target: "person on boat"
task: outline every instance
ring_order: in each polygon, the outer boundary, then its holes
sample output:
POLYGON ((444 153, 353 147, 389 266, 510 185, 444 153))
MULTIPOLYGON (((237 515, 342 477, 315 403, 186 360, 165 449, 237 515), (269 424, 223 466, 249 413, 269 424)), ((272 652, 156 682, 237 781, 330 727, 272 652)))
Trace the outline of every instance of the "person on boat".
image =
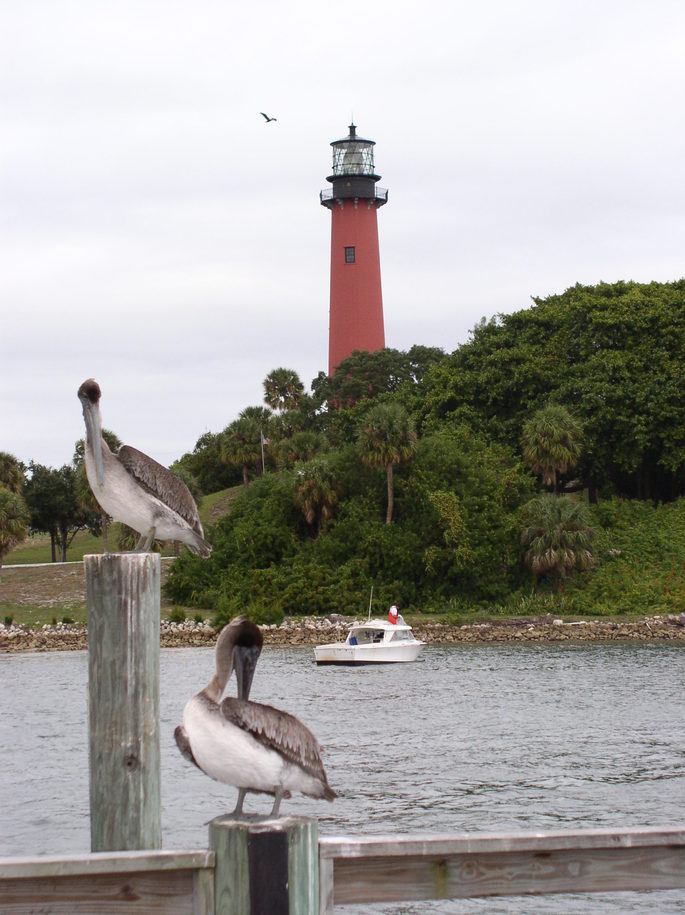
POLYGON ((405 625, 405 621, 402 615, 399 613, 398 608, 394 603, 390 608, 388 616, 389 622, 396 626, 398 624, 405 625))

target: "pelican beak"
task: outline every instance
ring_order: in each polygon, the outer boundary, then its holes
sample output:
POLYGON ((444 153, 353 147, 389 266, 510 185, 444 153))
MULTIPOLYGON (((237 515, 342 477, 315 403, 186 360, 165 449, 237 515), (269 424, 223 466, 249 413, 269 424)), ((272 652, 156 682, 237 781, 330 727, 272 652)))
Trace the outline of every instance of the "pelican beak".
POLYGON ((101 492, 104 488, 104 475, 102 453, 100 425, 95 411, 99 412, 87 398, 83 398, 83 411, 87 434, 87 442, 91 442, 95 460, 97 482, 101 492))
POLYGON ((233 665, 236 673, 238 698, 248 700, 256 665, 260 652, 260 647, 254 645, 248 646, 236 645, 233 650, 233 665))

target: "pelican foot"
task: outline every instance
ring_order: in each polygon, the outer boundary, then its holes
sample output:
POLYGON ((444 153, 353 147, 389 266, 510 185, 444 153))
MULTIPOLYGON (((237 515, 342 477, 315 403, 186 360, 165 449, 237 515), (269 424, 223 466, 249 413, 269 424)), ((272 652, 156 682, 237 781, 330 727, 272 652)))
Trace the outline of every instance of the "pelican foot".
POLYGON ((274 803, 272 809, 270 813, 265 819, 274 819, 278 817, 279 813, 280 804, 284 794, 283 786, 278 785, 275 790, 275 796, 274 803))
POLYGON ((243 817, 243 804, 245 797, 247 793, 247 789, 243 788, 238 788, 238 797, 236 805, 230 816, 236 819, 239 819, 243 817))
POLYGON ((147 552, 149 551, 155 536, 156 529, 153 525, 147 533, 147 535, 143 534, 139 539, 134 552, 147 552))

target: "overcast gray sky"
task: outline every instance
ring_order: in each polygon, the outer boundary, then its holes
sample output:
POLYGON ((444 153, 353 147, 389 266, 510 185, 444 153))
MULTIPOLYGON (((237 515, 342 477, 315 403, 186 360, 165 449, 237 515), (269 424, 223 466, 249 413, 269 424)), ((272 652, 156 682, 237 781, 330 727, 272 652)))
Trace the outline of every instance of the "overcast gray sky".
POLYGON ((203 431, 220 432, 246 405, 262 403, 265 374, 280 365, 297 370, 306 386, 327 364, 330 216, 317 199, 331 168, 330 141, 344 136, 352 116, 361 135, 376 140, 376 167, 391 195, 378 216, 387 345, 401 350, 420 343, 455 350, 480 318, 528 307, 531 297, 558 293, 577 282, 675 280, 685 275, 685 5, 667 0, 487 2, 378 0, 350 6, 313 0, 192 1, 8 0, 0 4, 0 450, 56 467, 70 460, 84 427, 76 390, 85 377, 96 377, 102 388, 103 424, 165 464, 191 449, 203 431), (267 126, 260 110, 279 118, 267 126))

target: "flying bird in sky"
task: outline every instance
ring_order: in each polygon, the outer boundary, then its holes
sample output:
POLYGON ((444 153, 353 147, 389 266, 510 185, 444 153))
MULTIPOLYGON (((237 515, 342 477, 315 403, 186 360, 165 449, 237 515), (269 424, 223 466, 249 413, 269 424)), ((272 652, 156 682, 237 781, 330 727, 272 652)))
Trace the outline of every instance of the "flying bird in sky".
POLYGON ((266 113, 262 112, 259 113, 265 118, 266 123, 268 123, 272 121, 277 121, 277 118, 268 116, 266 113))
POLYGON ((193 552, 207 557, 211 552, 211 547, 205 540, 202 526, 194 499, 183 481, 176 475, 137 449, 124 445, 114 454, 102 436, 99 404, 101 396, 100 387, 94 379, 88 379, 79 387, 78 396, 82 404, 86 429, 85 462, 88 481, 96 499, 104 511, 114 519, 131 527, 141 535, 137 549, 148 550, 155 538, 185 542, 193 552))

